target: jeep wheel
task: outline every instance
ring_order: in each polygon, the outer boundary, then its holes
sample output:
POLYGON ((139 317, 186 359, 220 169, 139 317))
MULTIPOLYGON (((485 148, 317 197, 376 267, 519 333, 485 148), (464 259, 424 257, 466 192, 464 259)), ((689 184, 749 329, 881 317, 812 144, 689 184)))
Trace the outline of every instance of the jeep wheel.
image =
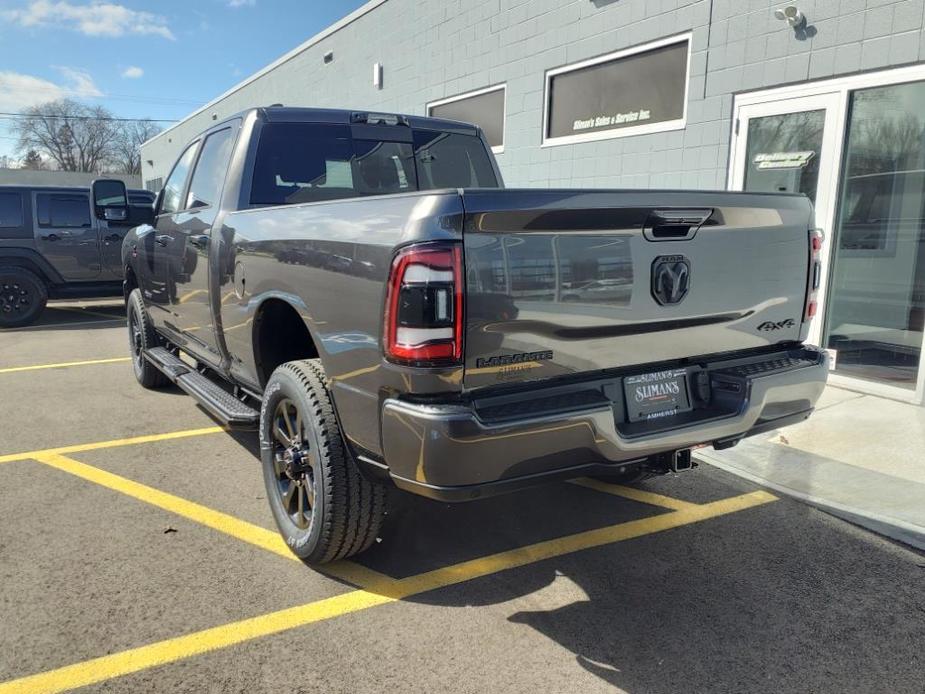
POLYGON ((154 389, 162 387, 169 383, 169 379, 149 361, 144 356, 144 351, 159 345, 159 340, 150 322, 142 299, 140 290, 136 288, 131 293, 127 302, 127 314, 128 332, 130 352, 134 373, 138 382, 145 388, 154 389))
POLYGON ((37 319, 44 309, 47 301, 47 290, 43 280, 30 271, 19 267, 0 267, 0 328, 20 327, 31 324, 37 319))
POLYGON ((318 360, 287 362, 274 371, 266 387, 261 410, 260 441, 264 478, 272 513, 283 538, 294 553, 308 564, 321 564, 354 555, 368 548, 376 539, 385 513, 386 491, 384 484, 367 478, 359 469, 346 448, 324 380, 324 372, 318 360))

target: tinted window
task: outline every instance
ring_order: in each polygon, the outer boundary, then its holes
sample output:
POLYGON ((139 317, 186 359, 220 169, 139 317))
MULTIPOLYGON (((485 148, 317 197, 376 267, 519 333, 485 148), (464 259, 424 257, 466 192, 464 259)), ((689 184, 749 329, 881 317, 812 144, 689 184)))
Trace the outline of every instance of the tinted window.
POLYGON ((677 43, 607 60, 575 69, 568 69, 549 76, 547 103, 547 138, 583 135, 604 131, 615 132, 627 128, 679 120, 683 118, 686 98, 688 39, 677 43))
POLYGON ((503 147, 504 141, 504 127, 505 91, 503 87, 479 94, 454 99, 448 102, 434 105, 428 108, 430 116, 472 123, 479 126, 483 131, 488 142, 493 147, 503 147))
POLYGON ((270 123, 263 126, 258 147, 251 196, 251 204, 285 204, 394 193, 433 188, 474 186, 493 187, 496 181, 489 157, 481 140, 477 137, 428 131, 415 131, 412 143, 370 140, 353 140, 349 126, 293 123, 270 123))
POLYGON ((18 227, 22 225, 23 221, 22 197, 20 193, 0 193, 0 228, 9 227, 18 227))
POLYGON ((154 202, 154 197, 147 195, 131 195, 131 193, 128 197, 129 205, 134 206, 151 207, 154 202))
POLYGON ((491 161, 479 137, 435 131, 417 130, 414 135, 415 158, 420 189, 471 187, 495 187, 497 183, 491 161))
POLYGON ((210 135, 205 141, 199 159, 192 177, 186 208, 190 209, 212 205, 218 203, 231 153, 233 141, 231 128, 226 128, 210 135))
POLYGON ((36 197, 37 205, 38 226, 59 228, 68 227, 91 227, 91 221, 88 196, 80 194, 38 194, 36 197))
POLYGON ((183 153, 174 168, 165 185, 160 214, 169 214, 180 210, 181 198, 182 194, 196 148, 197 143, 192 143, 183 153))

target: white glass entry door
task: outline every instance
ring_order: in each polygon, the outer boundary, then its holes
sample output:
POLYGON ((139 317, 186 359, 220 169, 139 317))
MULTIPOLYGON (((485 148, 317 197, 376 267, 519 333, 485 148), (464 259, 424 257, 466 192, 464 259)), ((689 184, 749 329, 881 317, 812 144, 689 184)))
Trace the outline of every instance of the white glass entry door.
MULTIPOLYGON (((818 298, 820 307, 824 306, 830 255, 832 207, 837 191, 838 167, 840 95, 835 93, 783 99, 761 103, 737 106, 735 116, 729 184, 731 190, 805 193, 815 206, 815 225, 823 231, 825 239, 822 247, 823 270, 818 298)), ((823 322, 819 314, 811 324, 809 339, 811 343, 822 344, 823 322)))

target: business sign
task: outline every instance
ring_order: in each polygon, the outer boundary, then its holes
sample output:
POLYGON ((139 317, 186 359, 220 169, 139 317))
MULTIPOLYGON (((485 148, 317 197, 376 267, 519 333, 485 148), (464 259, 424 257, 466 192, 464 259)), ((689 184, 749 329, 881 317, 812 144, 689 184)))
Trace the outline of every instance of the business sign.
POLYGON ((815 151, 799 151, 795 152, 758 153, 752 161, 758 170, 779 169, 802 169, 806 167, 810 161, 815 155, 815 151))
POLYGON ((547 72, 544 144, 552 144, 599 139, 681 128, 685 124, 690 44, 690 36, 664 40, 547 72))

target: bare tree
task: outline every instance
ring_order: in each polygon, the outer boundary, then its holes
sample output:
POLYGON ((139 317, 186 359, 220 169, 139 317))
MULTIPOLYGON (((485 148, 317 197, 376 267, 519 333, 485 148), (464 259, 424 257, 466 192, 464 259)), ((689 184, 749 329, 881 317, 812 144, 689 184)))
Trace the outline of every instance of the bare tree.
POLYGON ((34 149, 30 149, 26 154, 22 161, 22 168, 32 170, 42 170, 46 168, 46 165, 40 154, 34 149))
POLYGON ((121 123, 116 137, 113 143, 113 153, 111 159, 111 163, 114 170, 121 173, 137 175, 141 173, 141 162, 140 145, 159 133, 163 129, 153 122, 148 120, 138 120, 121 123))
POLYGON ((118 130, 117 124, 108 110, 99 106, 87 106, 70 99, 63 99, 31 107, 26 110, 26 116, 14 121, 11 129, 18 139, 18 152, 33 150, 54 161, 59 169, 69 171, 99 172, 113 157, 113 146, 118 130))

